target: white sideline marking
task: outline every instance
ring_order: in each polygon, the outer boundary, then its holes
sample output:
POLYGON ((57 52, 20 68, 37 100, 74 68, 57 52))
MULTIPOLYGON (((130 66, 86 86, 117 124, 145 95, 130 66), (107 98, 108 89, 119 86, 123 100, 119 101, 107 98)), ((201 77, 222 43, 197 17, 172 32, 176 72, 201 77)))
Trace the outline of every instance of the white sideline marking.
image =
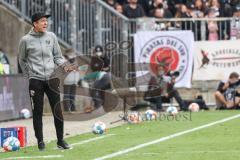
POLYGON ((48 155, 46 156, 30 156, 16 157, 12 157, 1 159, 4 160, 14 160, 17 159, 15 160, 24 159, 44 159, 57 158, 61 158, 65 156, 61 155, 48 155))
MULTIPOLYGON (((16 160, 21 159, 44 159, 57 158, 61 158, 64 156, 62 155, 49 155, 45 156, 33 156, 29 157, 31 156, 21 157, 11 157, 3 159, 0 160, 13 160, 18 159, 16 160)), ((114 134, 107 134, 109 135, 104 135, 102 136, 89 139, 75 143, 71 144, 71 146, 80 145, 88 143, 93 141, 97 141, 97 140, 105 138, 111 136, 116 135, 114 134)))
POLYGON ((155 144, 168 140, 173 138, 178 137, 185 134, 193 132, 209 127, 214 126, 214 125, 226 122, 240 117, 240 114, 237 115, 220 120, 210 123, 200 126, 195 128, 180 132, 155 140, 145 143, 138 145, 134 147, 129 148, 110 154, 97 158, 93 159, 96 160, 103 160, 111 158, 124 154, 128 153, 135 150, 139 149, 155 144))
MULTIPOLYGON (((85 140, 75 143, 70 144, 70 146, 73 146, 85 144, 90 142, 99 140, 105 138, 110 137, 108 136, 113 136, 116 134, 107 134, 109 135, 104 135, 97 137, 85 140)), ((54 150, 59 150, 59 148, 54 148, 54 150)), ((73 149, 73 147, 70 148, 73 149)))
POLYGON ((97 140, 105 138, 111 136, 116 135, 114 134, 107 134, 109 135, 105 135, 98 137, 93 138, 86 140, 71 144, 71 146, 80 145, 94 141, 98 141, 97 140))
MULTIPOLYGON (((226 151, 222 150, 214 150, 216 151, 212 150, 213 151, 209 150, 211 151, 183 151, 169 152, 165 152, 163 153, 171 154, 184 154, 195 153, 199 154, 200 153, 240 153, 240 151, 238 150, 224 150, 226 151)), ((158 155, 163 154, 160 152, 149 152, 145 153, 141 153, 144 155, 158 155)))

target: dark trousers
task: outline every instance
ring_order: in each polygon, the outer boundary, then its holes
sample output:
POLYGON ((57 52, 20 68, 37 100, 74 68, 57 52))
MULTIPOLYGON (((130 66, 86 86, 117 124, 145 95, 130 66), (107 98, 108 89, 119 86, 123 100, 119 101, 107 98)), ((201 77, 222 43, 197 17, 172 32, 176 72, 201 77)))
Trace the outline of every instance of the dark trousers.
POLYGON ((110 89, 111 87, 110 76, 108 72, 107 74, 106 74, 100 79, 95 81, 91 90, 91 95, 93 99, 94 103, 94 107, 97 108, 101 107, 103 105, 104 101, 104 90, 110 89))
POLYGON ((153 97, 149 99, 149 101, 155 104, 156 104, 157 109, 162 109, 162 104, 163 102, 168 103, 169 103, 171 98, 175 98, 175 99, 179 105, 181 109, 186 109, 185 103, 184 102, 180 96, 178 91, 176 89, 172 89, 168 91, 168 97, 162 96, 153 97))
POLYGON ((60 103, 59 84, 59 80, 57 79, 52 79, 48 81, 44 81, 35 79, 30 79, 29 84, 29 91, 32 104, 33 120, 33 125, 35 133, 35 135, 38 141, 42 141, 43 139, 43 129, 42 118, 43 112, 44 98, 44 94, 45 92, 48 98, 54 118, 54 122, 56 130, 57 137, 58 141, 63 139, 63 128, 64 124, 63 121, 63 117, 60 103))
POLYGON ((75 103, 76 87, 76 85, 64 85, 64 98, 63 96, 64 104, 64 110, 67 111, 74 111, 76 110, 75 103))

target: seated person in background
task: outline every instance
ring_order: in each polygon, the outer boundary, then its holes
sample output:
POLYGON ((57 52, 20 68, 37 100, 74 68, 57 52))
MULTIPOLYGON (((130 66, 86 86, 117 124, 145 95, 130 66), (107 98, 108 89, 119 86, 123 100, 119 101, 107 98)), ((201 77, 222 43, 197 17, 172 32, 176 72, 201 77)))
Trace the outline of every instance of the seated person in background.
POLYGON ((94 50, 94 54, 91 58, 90 66, 92 71, 93 72, 87 75, 82 79, 86 80, 90 80, 90 79, 94 80, 94 82, 92 86, 90 86, 91 90, 90 91, 91 96, 94 103, 94 108, 89 108, 84 111, 86 112, 90 112, 94 110, 94 109, 98 109, 99 107, 103 106, 104 100, 104 90, 110 89, 111 88, 110 73, 109 74, 110 66, 110 60, 108 56, 103 53, 103 49, 102 46, 96 46, 94 50))
MULTIPOLYGON (((78 72, 74 70, 69 73, 68 74, 65 78, 64 81, 64 94, 63 98, 64 102, 64 111, 70 111, 68 112, 75 111, 76 111, 75 103, 76 89, 80 76, 78 72)), ((70 58, 68 55, 64 55, 65 59, 70 63, 72 64, 76 63, 74 58, 70 58)), ((72 49, 71 49, 66 52, 68 54, 73 54, 73 51, 72 49)), ((73 56, 75 55, 71 55, 73 56)))
POLYGON ((165 74, 164 68, 165 66, 165 64, 161 63, 157 65, 156 70, 156 75, 152 76, 149 82, 148 89, 148 90, 145 95, 145 100, 149 101, 155 104, 156 104, 157 109, 158 111, 162 111, 162 103, 165 102, 170 102, 170 98, 173 98, 173 96, 179 105, 181 110, 187 110, 187 109, 184 102, 180 96, 177 90, 174 88, 175 80, 179 73, 175 72, 174 74, 170 75, 165 74))
POLYGON ((235 72, 232 72, 230 75, 228 80, 226 81, 221 81, 218 86, 217 90, 215 93, 216 104, 218 109, 226 109, 235 108, 239 106, 240 100, 240 95, 239 91, 240 83, 239 74, 235 72))

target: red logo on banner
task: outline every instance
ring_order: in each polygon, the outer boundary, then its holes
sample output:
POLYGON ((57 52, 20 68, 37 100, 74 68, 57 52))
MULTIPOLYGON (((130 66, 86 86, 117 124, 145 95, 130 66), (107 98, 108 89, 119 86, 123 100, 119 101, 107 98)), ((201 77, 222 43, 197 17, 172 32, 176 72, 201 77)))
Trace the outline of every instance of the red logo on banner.
POLYGON ((156 65, 160 64, 164 64, 165 70, 166 73, 172 71, 178 71, 180 74, 176 80, 176 82, 178 82, 182 80, 185 76, 189 67, 193 66, 189 66, 190 58, 189 50, 186 44, 182 40, 175 37, 169 36, 159 36, 152 39, 145 43, 145 44, 141 50, 140 56, 136 57, 136 61, 145 64, 150 63, 149 67, 145 68, 143 67, 142 71, 143 75, 146 74, 147 69, 151 74, 156 74, 156 65))
POLYGON ((175 49, 167 47, 161 47, 163 48, 159 48, 155 51, 153 53, 150 58, 151 68, 152 72, 155 73, 156 73, 156 65, 161 63, 165 65, 164 68, 166 73, 170 71, 175 71, 177 68, 179 64, 179 54, 175 49))

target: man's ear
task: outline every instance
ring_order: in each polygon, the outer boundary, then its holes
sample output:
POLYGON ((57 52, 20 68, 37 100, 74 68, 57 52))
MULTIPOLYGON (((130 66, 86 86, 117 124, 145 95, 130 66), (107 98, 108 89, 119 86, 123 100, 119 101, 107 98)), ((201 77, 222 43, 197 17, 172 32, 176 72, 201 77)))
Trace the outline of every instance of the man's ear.
POLYGON ((37 22, 33 22, 33 26, 34 28, 37 22))

